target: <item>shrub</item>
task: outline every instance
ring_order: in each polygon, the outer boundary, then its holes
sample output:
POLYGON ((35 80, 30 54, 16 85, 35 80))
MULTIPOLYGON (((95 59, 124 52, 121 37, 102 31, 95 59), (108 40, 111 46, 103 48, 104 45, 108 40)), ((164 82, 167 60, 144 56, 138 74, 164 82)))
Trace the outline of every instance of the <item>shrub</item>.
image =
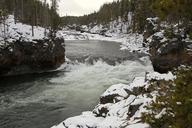
POLYGON ((164 36, 170 39, 174 38, 174 33, 172 28, 169 28, 165 29, 164 35, 166 35, 164 36))
POLYGON ((189 33, 189 38, 192 39, 192 32, 189 33))
POLYGON ((184 69, 180 70, 176 73, 177 77, 177 79, 171 84, 165 84, 158 87, 160 87, 159 92, 159 97, 158 95, 156 101, 154 101, 148 109, 152 111, 149 113, 144 113, 143 116, 143 121, 150 124, 152 128, 192 128, 192 70, 191 68, 189 69, 184 69), (161 116, 157 115, 161 113, 161 116), (161 112, 164 110, 164 113, 161 112), (166 89, 162 88, 167 88, 167 91, 166 89))

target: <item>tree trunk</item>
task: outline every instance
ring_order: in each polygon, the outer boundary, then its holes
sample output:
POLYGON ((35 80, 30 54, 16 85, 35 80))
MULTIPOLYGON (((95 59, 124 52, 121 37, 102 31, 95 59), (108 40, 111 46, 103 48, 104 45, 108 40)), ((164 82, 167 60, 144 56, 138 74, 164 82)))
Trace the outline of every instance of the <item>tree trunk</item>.
POLYGON ((32 25, 32 37, 34 37, 34 25, 32 25))
POLYGON ((14 0, 14 22, 16 25, 16 19, 17 15, 16 17, 17 13, 17 0, 14 0))
POLYGON ((22 20, 21 18, 22 22, 24 19, 24 7, 23 3, 24 5, 23 0, 21 0, 21 14, 22 12, 21 16, 22 20))
POLYGON ((44 0, 44 36, 48 35, 47 34, 46 28, 47 26, 47 11, 46 6, 47 2, 48 1, 44 0))

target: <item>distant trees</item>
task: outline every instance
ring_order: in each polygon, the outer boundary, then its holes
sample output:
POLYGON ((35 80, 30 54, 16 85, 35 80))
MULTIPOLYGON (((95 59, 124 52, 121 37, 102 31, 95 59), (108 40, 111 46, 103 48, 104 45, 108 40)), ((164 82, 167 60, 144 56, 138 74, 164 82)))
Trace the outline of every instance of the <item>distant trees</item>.
MULTIPOLYGON (((42 1, 36 0, 0 0, 0 18, 1 16, 0 22, 3 17, 3 15, 13 14, 15 19, 15 23, 18 21, 28 24, 32 26, 32 35, 34 35, 34 26, 41 26, 46 28, 50 28, 51 32, 50 36, 51 35, 55 33, 55 32, 58 28, 60 22, 60 18, 57 12, 58 0, 52 0, 51 7, 47 2, 47 0, 42 1)), ((47 35, 46 29, 45 31, 45 35, 47 35)))
POLYGON ((181 20, 191 20, 192 16, 192 12, 190 4, 191 5, 192 5, 192 1, 190 0, 154 0, 152 4, 152 8, 153 10, 161 19, 170 21, 172 22, 176 20, 176 21, 181 20))
POLYGON ((0 10, 0 23, 4 24, 3 25, 3 30, 5 36, 6 30, 6 23, 5 23, 7 18, 7 14, 6 10, 0 10))
POLYGON ((4 24, 3 25, 3 31, 4 33, 3 32, 4 36, 6 32, 6 25, 5 20, 6 22, 8 10, 3 6, 3 2, 5 1, 0 1, 0 23, 4 24))
POLYGON ((51 0, 51 4, 50 17, 50 37, 52 38, 56 37, 56 33, 58 29, 60 22, 60 18, 58 14, 57 15, 58 4, 58 0, 51 0))
POLYGON ((151 0, 116 0, 118 1, 114 1, 111 3, 107 3, 102 6, 98 12, 95 12, 91 14, 78 17, 73 17, 67 16, 62 18, 62 21, 63 25, 72 24, 87 25, 91 23, 100 24, 106 24, 110 22, 110 21, 117 20, 120 18, 121 18, 122 22, 124 22, 128 21, 128 13, 131 12, 133 13, 133 20, 132 24, 134 32, 138 31, 140 32, 144 30, 145 23, 145 19, 149 16, 151 15, 150 10, 150 5, 149 1, 151 0))
POLYGON ((191 7, 192 3, 192 0, 118 0, 116 1, 111 2, 113 3, 108 3, 103 5, 98 12, 95 12, 91 14, 78 17, 74 17, 68 16, 62 18, 62 21, 63 25, 75 24, 80 25, 99 24, 106 24, 113 20, 117 20, 117 19, 121 18, 122 22, 126 22, 128 18, 128 13, 131 12, 132 16, 132 23, 131 27, 133 32, 137 32, 142 33, 144 30, 146 23, 146 18, 151 17, 158 17, 162 20, 165 20, 172 23, 178 23, 182 26, 183 25, 187 25, 191 20, 192 22, 192 11, 191 7))
POLYGON ((142 33, 144 31, 146 22, 148 22, 145 20, 149 17, 153 16, 152 12, 151 11, 151 7, 150 9, 151 4, 150 0, 131 0, 130 6, 131 8, 131 12, 133 12, 132 23, 132 30, 133 32, 137 32, 142 33))
POLYGON ((183 30, 184 28, 185 34, 191 35, 192 31, 192 11, 191 7, 192 3, 192 0, 153 0, 152 4, 151 2, 151 7, 154 14, 160 18, 161 20, 165 21, 170 24, 177 24, 177 27, 179 31, 181 27, 183 30))
POLYGON ((98 12, 90 13, 92 14, 77 17, 69 16, 63 17, 62 20, 63 25, 72 24, 87 25, 91 23, 100 24, 105 24, 112 20, 118 19, 118 18, 120 15, 120 4, 119 0, 117 1, 115 1, 111 3, 105 4, 102 6, 101 6, 99 11, 98 12))

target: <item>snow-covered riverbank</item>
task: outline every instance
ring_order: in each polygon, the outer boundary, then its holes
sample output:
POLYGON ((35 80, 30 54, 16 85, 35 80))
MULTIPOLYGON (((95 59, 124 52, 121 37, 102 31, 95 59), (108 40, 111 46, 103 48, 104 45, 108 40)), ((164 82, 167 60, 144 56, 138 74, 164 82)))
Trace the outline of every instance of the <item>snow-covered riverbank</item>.
POLYGON ((124 50, 135 51, 147 53, 148 49, 147 47, 143 47, 143 35, 135 33, 126 34, 120 33, 110 33, 110 36, 106 36, 98 34, 94 34, 86 32, 81 33, 81 32, 73 30, 69 30, 63 29, 64 30, 60 30, 57 34, 58 37, 64 37, 65 40, 97 40, 108 41, 112 41, 116 42, 121 43, 121 50, 124 50))
MULTIPOLYGON (((81 115, 69 118, 64 121, 56 126, 51 127, 54 128, 75 128, 79 127, 84 128, 88 128, 92 127, 97 128, 148 128, 151 127, 147 124, 141 122, 142 113, 147 112, 146 106, 149 106, 152 101, 154 101, 158 93, 157 91, 150 91, 150 84, 151 80, 166 80, 164 81, 174 80, 174 75, 170 72, 167 74, 160 74, 156 72, 150 72, 143 76, 137 77, 129 84, 117 84, 113 85, 103 93, 100 97, 100 101, 93 111, 83 112, 81 115)), ((98 40, 113 41, 121 43, 121 50, 128 50, 132 52, 135 51, 147 53, 148 49, 149 48, 143 47, 143 35, 137 34, 110 33, 112 36, 104 36, 97 34, 93 34, 85 32, 81 33, 81 32, 65 30, 60 33, 66 40, 98 40)))
POLYGON ((54 128, 79 128, 77 127, 84 128, 123 128, 149 128, 149 125, 141 122, 141 117, 143 112, 147 112, 149 111, 145 108, 155 99, 158 92, 156 91, 150 91, 149 87, 151 79, 152 80, 164 80, 169 81, 169 80, 173 81, 175 77, 172 73, 164 74, 160 74, 155 72, 153 73, 147 73, 146 76, 142 77, 137 77, 129 84, 119 84, 113 85, 102 94, 100 98, 100 103, 97 105, 93 111, 84 112, 80 115, 75 117, 72 117, 64 121, 58 125, 56 126, 51 127, 54 128))
MULTIPOLYGON (((106 35, 102 35, 101 33, 102 29, 102 25, 101 27, 96 26, 88 31, 82 32, 74 30, 67 28, 62 28, 64 29, 58 31, 57 33, 57 37, 61 38, 61 37, 65 39, 66 40, 95 40, 112 41, 121 43, 121 50, 125 50, 127 49, 131 51, 137 51, 147 53, 148 49, 149 48, 143 47, 143 36, 144 35, 135 33, 125 34, 128 32, 119 32, 119 30, 121 26, 121 24, 116 28, 111 28, 108 32, 107 30, 106 35)), ((12 42, 15 40, 33 41, 35 43, 34 39, 35 40, 46 39, 48 35, 45 35, 45 30, 47 34, 50 31, 38 26, 34 26, 34 35, 32 35, 32 26, 24 24, 19 22, 15 23, 13 15, 9 15, 8 19, 5 22, 5 29, 3 24, 0 24, 0 47, 4 47, 7 43, 12 42)), ((125 29, 126 27, 128 25, 125 25, 125 29)))
MULTIPOLYGON (((83 112, 82 115, 70 118, 66 120, 57 126, 53 126, 53 128, 74 128, 78 127, 87 128, 91 127, 100 128, 118 128, 122 127, 133 128, 145 128, 149 125, 141 123, 141 116, 142 112, 146 112, 145 106, 147 106, 153 100, 154 100, 157 93, 155 91, 151 92, 148 92, 149 82, 152 79, 156 79, 160 80, 163 79, 167 80, 171 80, 175 77, 171 73, 167 74, 150 73, 145 76, 136 77, 130 84, 121 84, 121 83, 113 85, 103 93, 100 98, 100 102, 93 111, 83 112)), ((96 40, 113 41, 121 43, 121 50, 125 50, 142 52, 146 53, 148 49, 143 46, 143 36, 139 34, 129 34, 114 32, 108 33, 108 35, 102 35, 98 33, 85 32, 81 32, 70 30, 63 29, 57 32, 57 37, 62 37, 66 40, 96 40)), ((19 23, 15 24, 12 16, 7 21, 9 30, 7 30, 7 35, 3 35, 4 39, 2 38, 1 47, 5 46, 7 42, 13 42, 13 40, 23 40, 32 41, 36 39, 42 39, 47 37, 44 34, 44 29, 40 27, 34 27, 35 34, 34 38, 31 34, 31 26, 19 23), (2 41, 5 39, 6 41, 2 41)), ((145 61, 144 59, 140 61, 145 61)))

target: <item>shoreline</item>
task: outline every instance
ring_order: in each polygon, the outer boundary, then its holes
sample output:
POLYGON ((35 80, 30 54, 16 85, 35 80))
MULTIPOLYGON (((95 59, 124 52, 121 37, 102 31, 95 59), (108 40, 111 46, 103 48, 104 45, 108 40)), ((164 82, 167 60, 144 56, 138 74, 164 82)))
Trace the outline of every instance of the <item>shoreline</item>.
POLYGON ((100 97, 100 101, 93 111, 88 111, 82 112, 82 114, 81 115, 68 118, 59 124, 52 127, 50 128, 69 128, 78 127, 85 128, 89 127, 102 128, 116 128, 120 127, 131 128, 149 128, 149 125, 141 122, 142 114, 143 112, 147 112, 150 111, 145 108, 145 107, 149 105, 152 101, 154 101, 157 95, 156 91, 147 92, 150 90, 150 81, 157 80, 173 81, 176 77, 170 72, 166 74, 162 74, 155 72, 151 72, 142 77, 135 77, 135 79, 129 84, 118 84, 110 86, 100 97), (147 96, 149 95, 153 96, 151 97, 147 96))

